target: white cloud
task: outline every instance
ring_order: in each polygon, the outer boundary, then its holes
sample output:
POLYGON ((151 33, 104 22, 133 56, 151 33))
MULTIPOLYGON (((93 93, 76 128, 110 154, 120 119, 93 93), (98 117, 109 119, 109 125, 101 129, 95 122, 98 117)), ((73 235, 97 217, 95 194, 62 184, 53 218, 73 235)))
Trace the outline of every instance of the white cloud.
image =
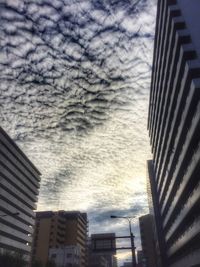
MULTIPOLYGON (((16 8, 14 12, 5 6, 1 20, 2 52, 0 56, 0 86, 1 124, 18 143, 25 152, 42 172, 41 190, 38 209, 74 209, 87 210, 91 219, 90 224, 91 231, 98 230, 97 221, 102 215, 101 229, 107 231, 126 232, 126 224, 122 222, 110 224, 107 219, 111 211, 128 213, 134 213, 138 216, 147 211, 146 181, 146 161, 150 156, 146 126, 149 94, 155 15, 155 4, 153 0, 137 7, 137 12, 131 9, 130 1, 116 1, 115 5, 107 1, 52 1, 27 1, 25 6, 21 0, 19 7, 14 0, 8 3, 16 8), (138 35, 134 35, 139 30, 138 35), (100 217, 96 218, 99 213, 100 217)), ((139 228, 134 223, 134 229, 137 234, 139 228)), ((126 259, 125 254, 118 257, 126 259)), ((137 247, 140 245, 137 236, 137 247)))

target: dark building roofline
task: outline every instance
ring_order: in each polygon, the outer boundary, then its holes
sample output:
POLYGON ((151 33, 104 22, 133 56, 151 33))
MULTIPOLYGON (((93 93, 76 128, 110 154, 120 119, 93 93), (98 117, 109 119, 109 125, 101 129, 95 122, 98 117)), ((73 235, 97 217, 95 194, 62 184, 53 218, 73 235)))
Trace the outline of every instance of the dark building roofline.
POLYGON ((85 219, 85 222, 87 222, 87 213, 82 213, 79 211, 69 211, 59 210, 57 211, 37 211, 36 214, 36 218, 46 218, 54 216, 56 214, 60 215, 66 218, 73 219, 80 217, 83 219, 85 219))

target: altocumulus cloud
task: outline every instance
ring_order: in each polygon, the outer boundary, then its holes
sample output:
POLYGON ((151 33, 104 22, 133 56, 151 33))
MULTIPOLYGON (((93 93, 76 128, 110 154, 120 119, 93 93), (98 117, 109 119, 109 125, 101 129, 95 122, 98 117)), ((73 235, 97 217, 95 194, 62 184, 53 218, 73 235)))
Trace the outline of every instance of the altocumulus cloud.
MULTIPOLYGON (((99 221, 104 229, 111 231, 107 219, 112 212, 129 215, 134 214, 138 216, 147 211, 147 200, 145 190, 146 160, 150 155, 146 130, 147 114, 155 17, 155 5, 154 0, 89 0, 85 1, 71 0, 31 0, 0 0, 0 7, 0 48, 0 110, 1 124, 23 149, 43 173, 38 209, 73 209, 88 210, 91 221, 91 228, 94 232, 99 221)), ((113 226, 114 230, 122 230, 122 225, 116 222, 113 226)))

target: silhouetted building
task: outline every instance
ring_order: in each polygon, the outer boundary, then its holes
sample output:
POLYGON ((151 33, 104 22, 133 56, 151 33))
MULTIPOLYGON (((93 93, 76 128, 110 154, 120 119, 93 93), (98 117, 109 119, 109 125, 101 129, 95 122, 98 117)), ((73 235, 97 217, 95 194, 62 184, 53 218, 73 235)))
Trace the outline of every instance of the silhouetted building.
POLYGON ((183 267, 200 266, 200 171, 200 33, 199 29, 200 21, 200 1, 196 0, 159 0, 158 3, 153 63, 149 110, 148 126, 153 156, 153 161, 149 163, 151 173, 150 178, 157 234, 161 258, 163 267, 183 267))
POLYGON ((0 126, 0 250, 19 251, 25 255, 28 262, 30 259, 31 246, 32 242, 33 226, 35 222, 35 215, 34 211, 36 208, 37 197, 39 188, 40 176, 41 174, 11 138, 7 134, 0 126))
POLYGON ((147 173, 148 171, 147 180, 147 191, 148 197, 149 211, 152 216, 152 222, 154 237, 155 244, 156 262, 158 267, 162 267, 162 259, 165 257, 160 253, 165 250, 161 248, 165 245, 163 245, 163 234, 161 224, 160 222, 161 220, 158 202, 158 194, 156 193, 156 189, 154 177, 153 163, 152 160, 148 160, 147 163, 147 173), (151 188, 152 186, 152 190, 151 192, 151 188))
POLYGON ((157 266, 156 261, 155 242, 154 238, 153 221, 153 217, 151 214, 147 214, 145 215, 140 217, 139 220, 140 231, 142 248, 143 254, 143 263, 145 267, 155 267, 157 266))
POLYGON ((63 248, 67 246, 76 246, 80 247, 80 266, 78 267, 83 267, 87 266, 87 226, 88 228, 87 214, 76 211, 75 212, 59 211, 55 212, 51 211, 42 211, 36 213, 36 225, 34 233, 34 241, 32 255, 32 259, 41 261, 44 265, 48 260, 48 256, 51 248, 63 248))
POLYGON ((102 261, 102 258, 106 260, 105 263, 106 265, 107 263, 108 267, 117 267, 116 250, 116 244, 115 233, 101 233, 99 234, 93 234, 91 235, 90 244, 90 254, 89 259, 90 257, 89 267, 96 267, 97 265, 96 263, 98 259, 99 262, 102 261))
POLYGON ((90 253, 89 256, 89 267, 108 267, 110 266, 109 261, 104 255, 99 255, 94 253, 90 253))
POLYGON ((144 257, 143 252, 142 250, 137 250, 137 262, 138 264, 142 264, 143 262, 144 257))

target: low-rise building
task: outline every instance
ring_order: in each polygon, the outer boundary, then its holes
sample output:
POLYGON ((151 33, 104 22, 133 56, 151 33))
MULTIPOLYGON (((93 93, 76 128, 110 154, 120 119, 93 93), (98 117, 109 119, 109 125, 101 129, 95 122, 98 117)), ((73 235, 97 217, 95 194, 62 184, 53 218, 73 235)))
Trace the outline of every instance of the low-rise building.
POLYGON ((91 235, 90 244, 90 261, 89 266, 92 267, 97 267, 96 263, 98 258, 98 260, 99 262, 104 260, 104 264, 107 265, 109 266, 107 267, 117 267, 116 250, 116 242, 115 233, 101 233, 97 234, 93 234, 91 235))
POLYGON ((49 251, 49 260, 54 261, 56 265, 56 267, 78 267, 80 266, 81 258, 81 250, 80 246, 63 246, 65 247, 54 248, 50 248, 49 251))

